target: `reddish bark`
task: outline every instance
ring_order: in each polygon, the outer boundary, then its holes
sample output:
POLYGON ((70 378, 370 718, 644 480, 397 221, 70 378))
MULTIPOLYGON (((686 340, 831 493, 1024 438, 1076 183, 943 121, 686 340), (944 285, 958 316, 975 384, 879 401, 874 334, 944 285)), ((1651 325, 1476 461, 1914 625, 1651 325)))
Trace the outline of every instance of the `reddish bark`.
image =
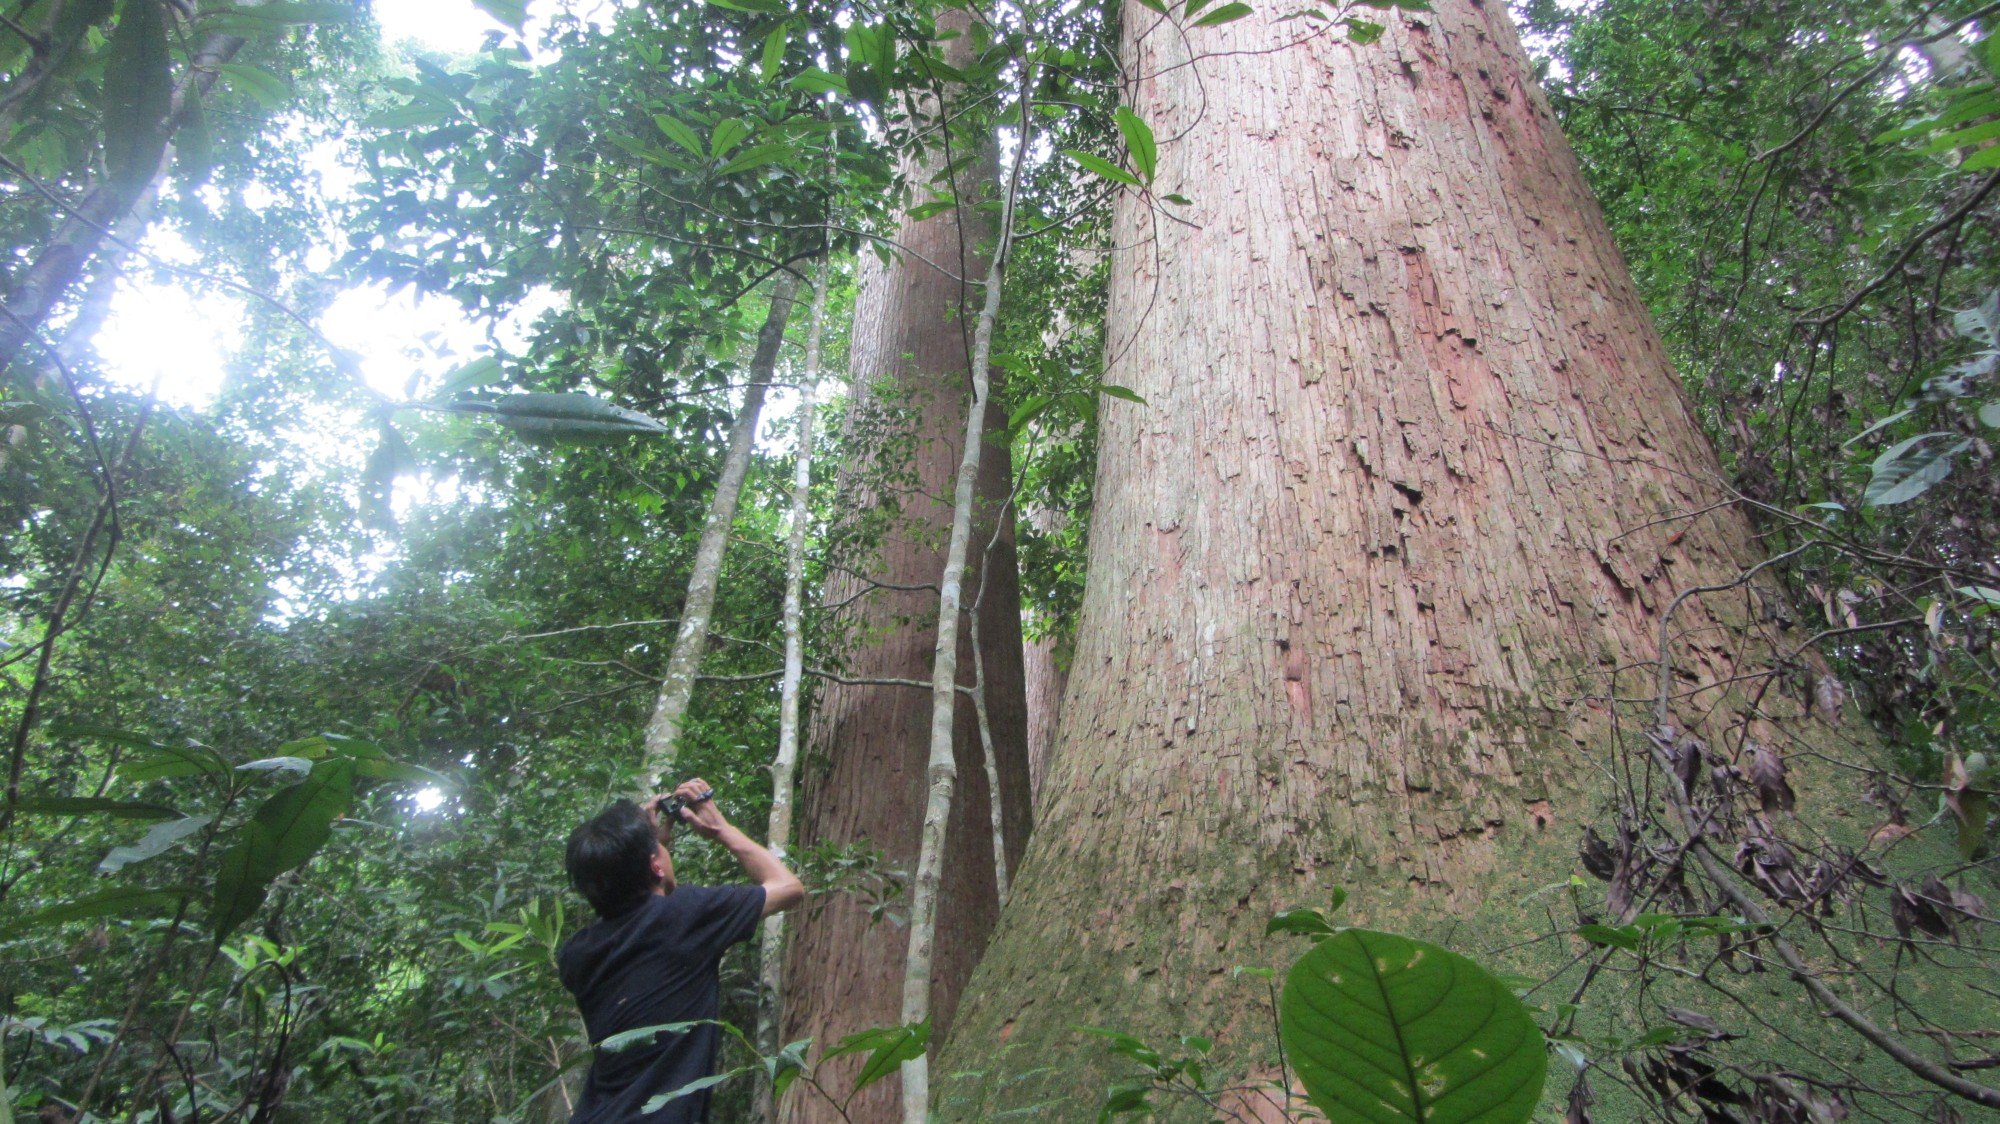
MULTIPOLYGON (((850 418, 848 441, 876 448, 843 466, 842 508, 859 514, 899 504, 900 515, 865 556, 849 559, 827 584, 826 603, 842 607, 834 624, 851 629, 843 667, 847 678, 929 681, 935 638, 935 611, 965 419, 970 332, 979 307, 985 262, 974 250, 984 230, 960 230, 954 213, 902 225, 900 261, 888 266, 864 259, 850 348, 850 418), (895 432, 871 435, 861 431, 888 416, 895 432)), ((802 772, 800 844, 865 843, 883 851, 883 867, 907 876, 915 870, 925 803, 930 693, 913 687, 828 685, 822 691, 802 772)), ((908 931, 894 920, 871 921, 866 903, 848 894, 816 899, 799 920, 787 954, 787 1039, 812 1035, 823 1047, 856 1030, 898 1023, 908 931)), ((1011 471, 1007 448, 988 446, 978 479, 979 509, 966 588, 969 603, 983 580, 979 625, 1010 864, 1020 859, 1029 819, 1019 592, 1009 495, 1011 471)), ((967 705, 954 715, 958 787, 948 827, 930 1008, 934 1027, 945 1028, 998 915, 988 786, 973 708, 967 705)), ((892 1077, 867 1090, 850 1111, 856 1120, 893 1119, 899 1110, 900 1084, 892 1077)), ((836 1119, 818 1099, 797 1085, 785 1104, 786 1120, 836 1119)), ((972 683, 970 637, 961 640, 960 683, 972 683)), ((1007 414, 997 393, 987 414, 990 429, 1004 428, 1007 414)), ((830 1067, 829 1087, 844 1087, 854 1063, 830 1067)), ((906 898, 891 904, 899 918, 907 909, 906 898)))
MULTIPOLYGON (((1601 705, 1618 668, 1655 657, 1660 615, 1679 590, 1732 578, 1756 558, 1746 522, 1732 509, 1661 523, 1715 505, 1719 474, 1621 258, 1527 67, 1503 4, 1441 0, 1435 13, 1381 14, 1392 25, 1380 43, 1359 48, 1274 10, 1178 36, 1141 4, 1125 6, 1130 104, 1163 141, 1156 190, 1193 198, 1169 223, 1128 193, 1119 206, 1107 325, 1108 381, 1134 388, 1146 403, 1104 402, 1086 593, 1060 731, 1037 802, 1038 825, 1008 908, 937 1069, 940 1115, 972 1120, 1043 1098, 1079 1113, 1102 1096, 1105 1052, 1074 1034, 1076 1024, 1111 1026, 1160 1041, 1195 1033, 1238 1044, 1237 1074, 1268 1064, 1264 994, 1229 971, 1286 956, 1261 935, 1270 914, 1350 887, 1353 921, 1450 938, 1475 953, 1531 933, 1521 897, 1569 871, 1579 819, 1601 787, 1612 744, 1601 705)), ((1740 589, 1681 607, 1672 629, 1681 689, 1715 685, 1762 648, 1740 589)), ((1695 698, 1683 721, 1722 704, 1713 724, 1733 717, 1717 690, 1695 698)), ((1644 696, 1643 672, 1618 682, 1644 696)))

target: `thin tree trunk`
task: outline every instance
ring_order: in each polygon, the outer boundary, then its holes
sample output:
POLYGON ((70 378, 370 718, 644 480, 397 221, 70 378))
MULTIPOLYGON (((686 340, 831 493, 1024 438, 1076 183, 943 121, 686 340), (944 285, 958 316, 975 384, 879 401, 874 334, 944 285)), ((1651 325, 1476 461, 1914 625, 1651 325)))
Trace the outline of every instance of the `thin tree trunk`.
MULTIPOLYGON (((974 683, 969 693, 973 702, 988 790, 998 791, 1001 784, 988 709, 986 705, 983 648, 979 632, 977 599, 969 619, 971 650, 974 660, 974 683)), ((1000 802, 991 800, 989 809, 997 903, 999 908, 1004 911, 1009 893, 1010 879, 1006 848, 1006 830, 1000 802)))
POLYGON ((747 476, 764 399, 776 365, 797 283, 789 271, 779 273, 770 290, 770 307, 751 360, 743 405, 731 431, 727 453, 697 548, 679 628, 644 740, 644 776, 668 786, 683 722, 704 651, 723 559, 744 481, 747 476))
MULTIPOLYGON (((781 860, 785 858, 792 836, 794 775, 798 756, 800 701, 803 667, 802 594, 805 546, 810 509, 814 397, 821 364, 824 320, 832 262, 823 261, 816 276, 801 391, 783 610, 784 656, 778 745, 772 768, 773 791, 767 831, 767 845, 781 860)), ((784 913, 776 913, 765 919, 761 931, 757 1041, 760 1051, 769 1057, 779 1050, 779 1020, 783 1006, 784 913)), ((774 1119, 771 1085, 760 1082, 757 1093, 756 1119, 774 1119)))
MULTIPOLYGON (((941 1056, 940 1116, 975 1120, 1030 1103, 1096 1104, 1114 1059, 1078 1040, 1075 1025, 1109 1026, 1160 1043, 1197 1033, 1234 1046, 1214 1071, 1275 1077, 1263 996, 1229 971, 1294 954, 1262 936, 1271 913, 1351 890, 1345 921, 1443 938, 1472 954, 1513 947, 1500 964, 1542 967, 1541 914, 1519 903, 1574 867, 1577 831, 1609 791, 1615 698, 1651 694, 1642 672, 1616 690, 1619 669, 1657 658, 1659 617, 1678 591, 1736 576, 1758 557, 1745 519, 1718 503, 1720 474, 1607 229, 1528 69, 1504 4, 1440 0, 1434 13, 1391 13, 1386 37, 1365 48, 1276 19, 1276 9, 1174 38, 1142 4, 1125 6, 1131 106, 1162 140, 1156 189, 1193 199, 1168 223, 1132 194, 1119 202, 1107 322, 1108 381, 1132 387, 1146 403, 1104 402, 1086 588, 1069 691, 1014 895, 941 1056)), ((1741 589, 1682 607, 1673 636, 1684 727, 1715 732, 1748 713, 1725 683, 1771 644, 1741 589)), ((1770 692, 1763 712, 1804 715, 1804 703, 1770 692)))
MULTIPOLYGON (((1020 92, 1020 148, 1013 156, 1001 201, 1001 216, 994 252, 984 281, 984 299, 973 339, 970 404, 955 487, 951 534, 940 584, 937 636, 933 669, 927 800, 912 898, 909 944, 902 995, 902 1024, 911 1025, 930 1018, 931 976, 936 933, 936 905, 956 779, 954 724, 958 679, 958 626, 977 497, 976 486, 983 452, 988 443, 985 421, 990 403, 990 363, 992 339, 1001 306, 1004 273, 1013 235, 1013 215, 1020 173, 1032 132, 1028 115, 1035 67, 1023 67, 1020 92)), ((925 1052, 902 1066, 904 1124, 924 1124, 929 1115, 929 1058, 925 1052)), ((996 855, 996 895, 1004 898, 1004 848, 996 855)))
MULTIPOLYGON (((824 595, 840 675, 869 683, 828 683, 818 696, 797 809, 801 842, 877 850, 883 874, 904 876, 917 865, 926 795, 929 701, 922 692, 889 682, 930 680, 935 649, 935 584, 943 568, 949 503, 965 430, 972 330, 978 306, 968 298, 986 267, 977 250, 988 225, 971 205, 918 221, 904 220, 895 236, 900 258, 888 266, 862 255, 849 361, 849 410, 838 490, 837 548, 824 595), (857 525, 870 531, 856 544, 857 525)), ((896 920, 906 901, 893 898, 883 910, 856 893, 821 896, 787 925, 785 1038, 828 1044, 858 1030, 897 1023, 908 943, 896 920)), ((995 446, 981 458, 975 517, 980 540, 997 535, 989 557, 980 560, 980 638, 1009 862, 1019 863, 1028 827, 1018 576, 1008 507, 1012 473, 1007 450, 995 446)), ((944 1029, 998 915, 987 787, 974 715, 964 707, 954 717, 954 751, 962 774, 945 837, 929 998, 933 1025, 944 1029)), ((894 1119, 900 1103, 899 1080, 893 1076, 860 1093, 850 1110, 855 1121, 894 1119)), ((782 1109, 789 1121, 831 1121, 838 1115, 796 1086, 782 1109)), ((839 1059, 821 1078, 835 1088, 849 1080, 859 1059, 839 1059)), ((947 51, 967 49, 966 15, 952 12, 939 22, 960 32, 947 51)), ((991 163, 971 160, 961 187, 992 182, 991 163)), ((1005 427, 997 389, 986 404, 985 432, 1005 427)), ((910 182, 925 183, 943 163, 905 167, 910 182)), ((964 635, 960 667, 973 666, 964 635)))

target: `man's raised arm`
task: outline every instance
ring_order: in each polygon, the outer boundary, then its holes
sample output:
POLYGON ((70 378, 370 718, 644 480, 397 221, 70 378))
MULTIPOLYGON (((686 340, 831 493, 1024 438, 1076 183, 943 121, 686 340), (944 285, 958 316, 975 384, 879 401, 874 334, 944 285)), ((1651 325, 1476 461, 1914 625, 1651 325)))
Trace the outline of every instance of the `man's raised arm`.
POLYGON ((765 890, 764 917, 792 908, 804 900, 805 891, 802 882, 766 848, 729 823, 710 796, 713 790, 697 777, 680 785, 673 794, 682 801, 681 819, 695 831, 720 843, 739 861, 748 877, 765 890))

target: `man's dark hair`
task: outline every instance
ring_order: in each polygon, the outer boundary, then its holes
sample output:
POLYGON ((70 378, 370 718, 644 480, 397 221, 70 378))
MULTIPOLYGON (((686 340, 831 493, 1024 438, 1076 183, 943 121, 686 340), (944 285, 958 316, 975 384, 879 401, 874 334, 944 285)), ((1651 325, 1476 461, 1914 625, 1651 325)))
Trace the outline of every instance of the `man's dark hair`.
POLYGON ((565 865, 571 883, 603 918, 622 913, 643 901, 655 888, 651 864, 657 842, 654 826, 635 802, 624 800, 613 803, 571 833, 566 848, 565 865))

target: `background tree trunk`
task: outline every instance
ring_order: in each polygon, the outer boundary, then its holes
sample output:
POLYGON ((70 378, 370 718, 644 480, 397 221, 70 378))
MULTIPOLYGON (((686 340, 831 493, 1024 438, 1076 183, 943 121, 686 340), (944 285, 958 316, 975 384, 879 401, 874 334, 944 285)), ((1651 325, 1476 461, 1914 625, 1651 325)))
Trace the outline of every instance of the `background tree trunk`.
MULTIPOLYGON (((1031 794, 1038 799, 1048 759, 1054 745, 1069 673, 1068 653, 1060 652, 1056 636, 1026 642, 1024 653, 1027 755, 1031 794)), ((1044 533, 1054 533, 1068 516, 1060 513, 1030 507, 1021 514, 1035 529, 1044 533)), ((1034 615, 1034 609, 1026 609, 1025 614, 1034 615)))
MULTIPOLYGON (((784 661, 781 685, 778 745, 772 765, 772 793, 766 843, 781 861, 790 861, 796 767, 798 758, 803 678, 803 578, 807 532, 811 519, 811 481, 816 401, 832 262, 824 259, 817 268, 811 306, 804 371, 801 380, 783 605, 784 661)), ((783 954, 786 915, 780 911, 763 919, 760 932, 757 1046, 768 1057, 782 1049, 778 1029, 784 1006, 783 954)), ((759 1080, 754 1105, 754 1117, 761 1122, 775 1119, 772 1082, 759 1080)))
MULTIPOLYGON (((1108 1026, 1165 1042, 1192 1033, 1245 1045, 1234 1072, 1256 1072, 1270 1061, 1262 984, 1232 978, 1232 965, 1284 962, 1294 950, 1262 937, 1270 914, 1351 888, 1347 921, 1439 937, 1477 956, 1546 925, 1521 899, 1571 868, 1580 820, 1606 786, 1614 733, 1602 703, 1614 679, 1644 697, 1647 676, 1614 671, 1655 657, 1660 614, 1678 590, 1732 578, 1755 559, 1747 524, 1733 508, 1661 524, 1720 500, 1719 473, 1620 256, 1528 70, 1504 5, 1443 0, 1435 13, 1383 14, 1392 25, 1380 43, 1360 48, 1267 12, 1180 38, 1138 3, 1125 8, 1132 107, 1164 139, 1156 190, 1193 197, 1170 223, 1125 195, 1114 238, 1105 381, 1132 387, 1148 404, 1105 401, 1079 645, 1027 860, 938 1067, 941 1115, 975 1120, 1043 1096, 1092 1105, 1105 1087, 1077 1024, 1108 1026)), ((1761 650, 1740 590, 1684 605, 1674 619, 1680 689, 1715 683, 1761 650)), ((1684 708, 1720 730, 1734 717, 1717 691, 1684 708)))
MULTIPOLYGON (((970 342, 982 295, 984 225, 969 208, 903 224, 897 236, 904 253, 892 266, 863 255, 850 348, 849 458, 840 475, 841 510, 863 517, 895 508, 873 549, 841 558, 824 595, 853 640, 842 653, 847 678, 929 680, 935 643, 935 611, 966 417, 970 342)), ((826 685, 801 772, 800 846, 862 844, 881 849, 883 868, 907 879, 916 867, 925 802, 930 693, 909 687, 826 685)), ((871 919, 868 903, 848 893, 816 898, 797 919, 787 950, 786 1040, 812 1035, 821 1048, 856 1030, 898 1023, 908 935, 900 920, 871 919)), ((1009 509, 1011 462, 1005 447, 994 445, 982 459, 973 541, 984 546, 1004 519, 995 548, 969 562, 968 597, 984 582, 979 629, 1010 861, 1019 862, 1029 823, 1018 576, 1009 509)), ((963 706, 953 722, 959 785, 947 829, 930 1006, 934 1028, 948 1026, 962 989, 998 917, 988 790, 973 707, 963 706)), ((866 1090, 851 1109, 854 1120, 894 1119, 900 1108, 900 1084, 892 1077, 866 1090)), ((788 1121, 836 1119, 801 1086, 794 1086, 783 1109, 788 1121)), ((823 1077, 831 1089, 845 1088, 859 1060, 844 1059, 823 1077)), ((1003 428, 1007 415, 997 392, 987 408, 988 430, 1003 428)), ((970 637, 961 629, 960 683, 971 683, 970 637)), ((907 895, 889 904, 897 919, 908 912, 907 895)))

